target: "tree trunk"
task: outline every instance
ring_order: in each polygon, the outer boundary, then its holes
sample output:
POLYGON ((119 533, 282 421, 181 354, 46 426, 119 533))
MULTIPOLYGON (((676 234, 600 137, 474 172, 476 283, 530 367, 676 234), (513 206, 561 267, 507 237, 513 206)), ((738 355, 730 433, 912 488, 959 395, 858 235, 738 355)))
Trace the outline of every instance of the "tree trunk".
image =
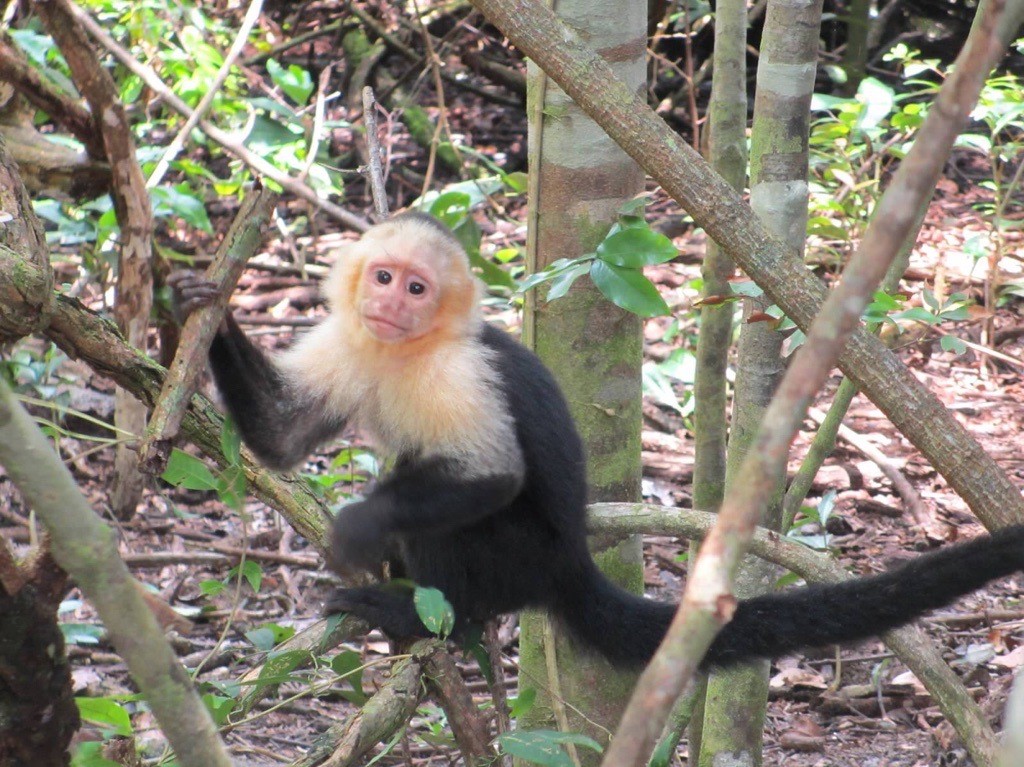
MULTIPOLYGON (((580 278, 566 296, 550 303, 532 293, 525 321, 524 337, 553 371, 563 389, 586 446, 591 499, 640 499, 640 456, 642 335, 640 318, 608 303, 588 278, 580 278)), ((644 175, 637 165, 553 83, 531 65, 528 80, 528 112, 530 116, 531 200, 529 257, 533 269, 540 270, 556 259, 577 257, 593 252, 615 221, 622 204, 643 190, 644 175)), ((522 728, 561 726, 607 741, 606 734, 571 711, 577 707, 605 730, 614 730, 635 680, 634 674, 617 671, 593 653, 579 653, 567 640, 547 641, 557 634, 542 615, 522 618, 521 652, 525 683, 538 688, 538 704, 519 722, 522 728)), ((644 92, 647 3, 579 0, 559 0, 555 9, 597 49, 605 53, 620 76, 637 92, 644 92)), ((594 554, 600 565, 616 582, 640 593, 644 584, 639 536, 618 542, 600 541, 594 554)))

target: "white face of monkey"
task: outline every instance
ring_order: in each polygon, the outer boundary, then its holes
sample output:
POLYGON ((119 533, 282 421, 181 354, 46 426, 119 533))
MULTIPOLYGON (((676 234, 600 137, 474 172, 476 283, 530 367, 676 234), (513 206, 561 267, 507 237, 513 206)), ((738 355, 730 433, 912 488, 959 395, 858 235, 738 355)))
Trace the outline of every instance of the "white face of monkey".
POLYGON ((435 267, 434 258, 420 256, 412 258, 407 244, 403 252, 396 250, 392 253, 384 252, 367 259, 361 276, 358 309, 364 327, 378 341, 395 344, 415 339, 431 331, 441 301, 442 287, 439 271, 435 267))
POLYGON ((333 312, 358 326, 352 338, 361 336, 389 346, 404 346, 402 351, 429 352, 437 344, 463 338, 474 330, 479 319, 477 309, 481 287, 471 273, 466 255, 460 243, 437 223, 420 217, 401 216, 374 227, 341 252, 323 290, 333 312))

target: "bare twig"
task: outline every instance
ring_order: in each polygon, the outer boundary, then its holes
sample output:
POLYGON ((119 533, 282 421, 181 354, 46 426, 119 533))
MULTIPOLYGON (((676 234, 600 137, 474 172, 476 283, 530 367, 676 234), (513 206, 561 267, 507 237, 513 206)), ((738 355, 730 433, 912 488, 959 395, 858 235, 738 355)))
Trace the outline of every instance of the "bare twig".
POLYGON ((333 64, 329 64, 320 73, 314 107, 314 116, 310 141, 305 162, 297 180, 305 182, 311 169, 315 165, 324 133, 325 107, 327 99, 326 94, 333 71, 333 64))
POLYGON ((178 155, 188 140, 192 131, 204 118, 248 40, 249 34, 259 18, 263 0, 252 0, 231 46, 214 78, 208 85, 202 98, 162 155, 146 184, 147 189, 155 188, 162 180, 171 163, 178 155))
MULTIPOLYGON (((358 18, 363 25, 372 31, 389 47, 416 64, 422 64, 425 57, 390 33, 381 23, 370 15, 357 3, 350 3, 348 7, 352 14, 358 18)), ((468 80, 448 71, 441 71, 441 77, 462 90, 476 94, 494 103, 520 108, 522 107, 522 99, 509 97, 499 93, 477 86, 468 80)))
POLYGON ((154 475, 162 473, 169 453, 170 443, 177 434, 201 372, 205 367, 205 359, 234 287, 248 259, 258 247, 262 237, 262 226, 268 220, 279 196, 257 184, 243 201, 232 225, 219 248, 216 259, 207 270, 206 277, 218 285, 218 297, 216 301, 193 312, 184 323, 177 353, 167 375, 147 428, 140 452, 142 464, 148 472, 154 475))
MULTIPOLYGON (((280 185, 285 190, 308 202, 356 231, 365 231, 371 226, 368 221, 321 197, 307 185, 299 182, 246 148, 229 134, 208 121, 202 120, 198 125, 206 134, 228 152, 241 160, 258 173, 280 185)), ((89 34, 108 50, 123 64, 163 98, 169 106, 182 115, 189 116, 193 112, 159 77, 151 68, 139 62, 121 46, 84 11, 76 8, 75 16, 89 34)))
POLYGON ((376 121, 376 110, 377 106, 372 87, 364 86, 362 90, 363 117, 364 121, 368 159, 367 174, 369 178, 376 214, 382 221, 389 216, 389 208, 382 168, 382 157, 376 121))
MULTIPOLYGON (((877 448, 865 438, 845 425, 839 425, 837 435, 862 453, 879 467, 882 472, 892 482, 893 487, 903 500, 909 512, 916 522, 927 530, 933 523, 932 518, 916 490, 899 469, 877 448)), ((811 408, 807 411, 810 418, 820 425, 826 420, 826 414, 816 408, 811 408)))

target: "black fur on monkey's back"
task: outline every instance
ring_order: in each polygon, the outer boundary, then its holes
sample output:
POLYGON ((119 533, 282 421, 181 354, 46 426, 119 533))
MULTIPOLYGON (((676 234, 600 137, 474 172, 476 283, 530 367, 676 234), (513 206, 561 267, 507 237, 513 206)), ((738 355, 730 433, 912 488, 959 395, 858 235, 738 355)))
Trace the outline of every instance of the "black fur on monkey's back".
MULTIPOLYGON (((552 375, 533 354, 502 331, 485 325, 475 341, 488 348, 525 462, 522 481, 510 502, 494 502, 508 493, 499 481, 460 478, 456 468, 414 458, 400 459, 386 494, 379 488, 369 498, 406 497, 415 525, 393 535, 394 571, 421 585, 441 589, 453 606, 460 626, 529 607, 547 609, 580 641, 618 665, 646 663, 661 642, 676 606, 635 596, 612 584, 596 567, 586 546, 586 489, 584 452, 567 406, 552 375)), ((722 666, 754 658, 769 658, 803 647, 845 642, 877 635, 1024 566, 1024 527, 1017 527, 919 557, 887 573, 831 585, 816 585, 741 601, 732 620, 719 633, 704 660, 704 666, 722 666)), ((212 372, 245 440, 268 465, 289 466, 343 425, 296 397, 271 360, 255 347, 230 318, 211 350, 212 372)), ((408 590, 386 586, 339 590, 328 604, 328 612, 352 612, 396 637, 425 633, 408 590)))

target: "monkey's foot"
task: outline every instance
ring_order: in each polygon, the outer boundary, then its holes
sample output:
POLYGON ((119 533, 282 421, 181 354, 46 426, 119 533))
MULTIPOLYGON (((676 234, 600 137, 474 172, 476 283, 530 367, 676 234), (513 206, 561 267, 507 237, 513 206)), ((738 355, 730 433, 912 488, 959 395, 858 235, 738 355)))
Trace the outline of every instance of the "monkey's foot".
POLYGON ((424 637, 430 636, 430 632, 426 629, 415 610, 411 592, 407 590, 397 591, 378 587, 338 588, 327 600, 324 607, 325 614, 346 613, 364 620, 373 627, 380 628, 384 633, 393 638, 424 637))

